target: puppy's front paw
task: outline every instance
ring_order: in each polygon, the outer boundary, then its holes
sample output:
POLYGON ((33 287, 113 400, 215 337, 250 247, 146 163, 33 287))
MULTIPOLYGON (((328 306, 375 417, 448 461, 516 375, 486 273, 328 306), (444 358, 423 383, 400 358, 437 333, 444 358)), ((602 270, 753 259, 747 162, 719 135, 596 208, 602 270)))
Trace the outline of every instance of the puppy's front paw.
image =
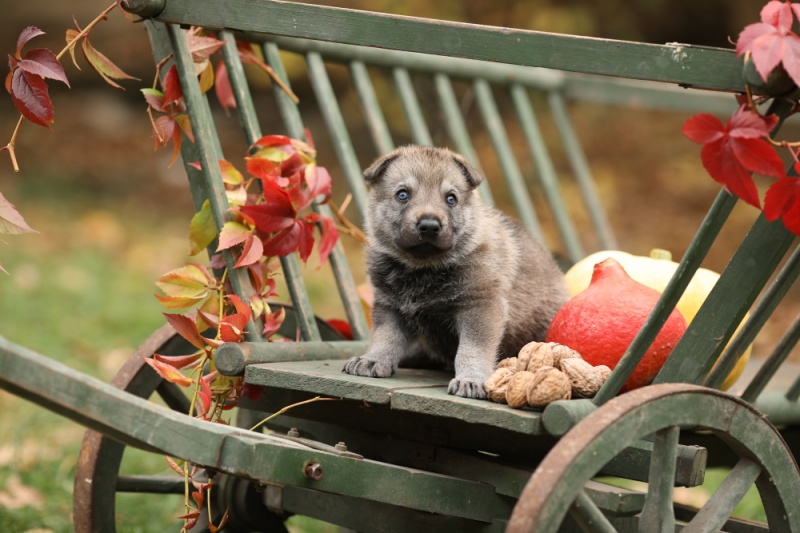
POLYGON ((486 398, 486 394, 483 381, 479 381, 471 379, 455 378, 450 381, 448 388, 448 393, 454 395, 469 398, 483 399, 486 398))
POLYGON ((352 375, 381 378, 389 377, 394 373, 394 369, 391 364, 383 361, 377 361, 370 358, 368 353, 363 355, 351 358, 346 363, 342 371, 352 375))

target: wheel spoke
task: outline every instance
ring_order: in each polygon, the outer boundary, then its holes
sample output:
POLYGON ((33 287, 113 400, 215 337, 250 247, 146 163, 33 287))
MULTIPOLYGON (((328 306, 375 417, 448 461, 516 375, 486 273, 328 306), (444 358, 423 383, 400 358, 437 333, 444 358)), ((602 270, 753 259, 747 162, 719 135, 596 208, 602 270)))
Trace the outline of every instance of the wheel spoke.
POLYGON ((191 403, 181 388, 176 384, 165 381, 161 381, 156 390, 158 394, 171 409, 184 414, 188 414, 191 407, 191 403))
POLYGON ((170 494, 183 494, 185 489, 185 482, 183 478, 172 476, 160 476, 132 475, 122 476, 117 477, 116 492, 137 493, 170 494))
POLYGON ((678 448, 679 427, 673 426, 661 430, 655 433, 654 445, 652 453, 648 480, 649 484, 647 497, 640 522, 639 530, 643 532, 674 532, 675 521, 672 503, 678 448))
POLYGON ((687 533, 702 533, 719 531, 724 525, 736 507, 759 476, 763 469, 758 463, 746 458, 741 458, 717 490, 689 524, 682 530, 687 533))
POLYGON ((617 531, 584 489, 581 489, 576 500, 569 509, 569 513, 578 524, 582 530, 603 533, 611 533, 617 531))

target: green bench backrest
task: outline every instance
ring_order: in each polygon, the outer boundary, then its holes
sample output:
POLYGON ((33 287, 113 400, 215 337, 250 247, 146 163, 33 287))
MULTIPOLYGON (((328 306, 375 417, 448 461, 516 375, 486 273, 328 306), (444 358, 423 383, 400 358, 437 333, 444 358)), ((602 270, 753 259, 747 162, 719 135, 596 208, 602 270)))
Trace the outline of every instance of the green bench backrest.
MULTIPOLYGON (((588 166, 567 115, 565 95, 614 100, 628 93, 629 85, 618 84, 613 91, 602 90, 607 82, 572 77, 559 72, 414 53, 431 52, 526 65, 566 68, 578 72, 654 80, 728 91, 742 90, 741 67, 731 51, 684 46, 653 46, 399 18, 312 6, 226 0, 223 6, 210 0, 169 0, 151 3, 158 20, 223 28, 218 37, 226 41, 224 56, 236 97, 247 145, 264 134, 283 133, 303 139, 305 124, 299 108, 281 89, 274 92, 280 117, 265 117, 261 126, 236 48, 235 39, 246 37, 260 43, 268 64, 288 84, 281 49, 301 54, 328 134, 359 213, 365 210, 365 187, 360 171, 373 157, 394 147, 398 134, 389 126, 374 87, 376 78, 389 78, 406 118, 408 134, 416 144, 433 144, 432 123, 439 118, 435 131, 446 131, 446 143, 481 166, 474 144, 475 133, 459 109, 459 91, 472 90, 484 129, 493 147, 516 214, 530 232, 574 261, 585 255, 586 247, 613 248, 615 241, 598 200, 588 166), (557 174, 538 124, 532 103, 543 101, 556 126, 590 222, 578 227, 561 192, 562 176, 557 174), (352 138, 353 120, 343 115, 328 70, 332 61, 346 64, 373 148, 371 155, 356 154, 365 140, 352 138), (497 101, 502 94, 519 122, 536 168, 534 183, 525 173, 514 154, 497 101), (542 197, 550 215, 538 213, 530 194, 542 197), (414 86, 420 79, 434 89, 421 99, 414 86), (542 219, 552 217, 557 232, 543 231, 542 219), (355 46, 368 43, 401 51, 355 46), (336 43, 298 39, 294 37, 341 41, 336 43), (532 90, 544 95, 531 100, 532 90), (545 46, 559 53, 545 53, 545 46), (587 239, 586 231, 597 231, 587 239)), ((724 273, 720 282, 657 380, 702 383, 729 337, 770 277, 794 238, 779 224, 768 224, 760 218, 724 273)), ((202 162, 202 171, 186 166, 197 206, 210 197, 217 225, 224 224, 227 207, 216 162, 223 157, 207 99, 200 92, 182 32, 177 25, 148 24, 157 60, 174 54, 197 142, 183 144, 184 162, 202 162)), ((708 251, 737 199, 721 191, 682 262, 676 277, 619 368, 595 401, 600 404, 613 396, 656 333, 708 251)), ((330 259, 345 311, 358 341, 368 338, 366 322, 342 248, 338 245, 330 259)), ((303 341, 321 340, 301 277, 297 259, 291 256, 281 259, 303 341)), ((788 267, 740 337, 745 341, 752 340, 797 275, 799 261, 791 258, 788 267)), ((697 104, 689 94, 675 100, 668 89, 638 93, 669 106, 703 109, 707 102, 697 104)), ((231 268, 234 289, 247 296, 250 289, 246 275, 231 268)), ((739 350, 750 342, 740 342, 722 367, 731 367, 739 350)), ((724 373, 716 372, 707 383, 718 386, 724 373)), ((486 188, 481 191, 486 201, 492 202, 492 191, 486 188)), ((314 206, 322 215, 331 216, 327 206, 314 206)), ((774 355, 777 363, 789 352, 774 355)))

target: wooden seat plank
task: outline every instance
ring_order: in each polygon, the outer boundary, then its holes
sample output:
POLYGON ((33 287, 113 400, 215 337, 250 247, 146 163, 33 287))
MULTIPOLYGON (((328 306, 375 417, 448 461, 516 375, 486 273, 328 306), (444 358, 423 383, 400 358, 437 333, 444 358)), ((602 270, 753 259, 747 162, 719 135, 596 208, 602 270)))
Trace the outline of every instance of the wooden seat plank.
POLYGON ((463 421, 472 424, 481 424, 529 435, 543 434, 544 430, 541 424, 541 413, 537 411, 512 409, 507 406, 487 401, 456 397, 447 393, 447 385, 452 377, 450 373, 431 370, 401 368, 390 378, 380 379, 349 375, 341 372, 343 360, 323 360, 319 361, 280 362, 248 365, 245 375, 246 383, 377 404, 388 405, 391 409, 463 421))
POLYGON ((329 360, 288 362, 248 365, 245 374, 246 383, 285 389, 290 389, 333 397, 356 400, 379 404, 389 404, 394 391, 412 388, 424 388, 437 387, 445 389, 451 378, 448 373, 418 369, 399 369, 393 377, 381 379, 349 375, 342 372, 343 360, 329 360))

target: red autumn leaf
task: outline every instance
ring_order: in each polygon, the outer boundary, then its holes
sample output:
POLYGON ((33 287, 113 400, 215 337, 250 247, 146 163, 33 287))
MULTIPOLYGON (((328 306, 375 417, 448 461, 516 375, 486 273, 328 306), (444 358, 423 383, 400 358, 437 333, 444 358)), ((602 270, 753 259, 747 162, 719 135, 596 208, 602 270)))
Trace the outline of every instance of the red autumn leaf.
POLYGON ((165 104, 164 103, 165 99, 164 95, 161 91, 154 89, 148 88, 140 89, 148 105, 154 110, 164 112, 165 108, 165 104))
MULTIPOLYGON (((298 221, 301 228, 298 250, 301 260, 306 262, 312 251, 314 243, 314 235, 313 233, 317 216, 315 216, 312 221, 306 220, 298 221)), ((316 213, 311 214, 316 215, 316 213)))
POLYGON ((800 85, 800 38, 790 30, 794 21, 793 12, 800 18, 800 6, 776 0, 772 0, 765 5, 761 12, 761 22, 748 25, 742 31, 737 40, 737 57, 750 52, 754 64, 761 77, 766 81, 772 70, 782 63, 784 68, 795 83, 800 85))
POLYGON ((336 244, 338 242, 339 234, 332 219, 323 216, 320 221, 321 227, 321 239, 319 245, 319 255, 321 263, 325 263, 336 244))
POLYGON ((245 384, 243 389, 243 393, 246 397, 252 401, 257 401, 263 395, 264 389, 262 386, 250 384, 245 384))
POLYGON ((18 60, 21 56, 21 51, 24 46, 33 38, 44 34, 46 33, 37 27, 29 26, 22 30, 17 39, 15 55, 18 60))
POLYGON ((179 335, 195 347, 202 349, 204 348, 204 342, 197 329, 196 322, 184 315, 164 313, 164 315, 167 321, 179 335))
POLYGON ((254 142, 254 146, 265 147, 273 146, 290 145, 292 144, 293 139, 287 136, 279 135, 268 135, 262 137, 254 142))
POLYGON ((237 312, 233 314, 227 315, 222 320, 219 325, 220 337, 225 342, 238 342, 242 340, 246 326, 247 326, 251 316, 251 308, 236 295, 229 295, 227 298, 234 306, 237 312))
POLYGON ((165 458, 170 468, 180 476, 184 476, 185 474, 183 470, 171 457, 167 456, 165 456, 165 458))
POLYGON ((354 340, 354 337, 351 325, 346 320, 338 319, 328 319, 327 323, 331 326, 338 332, 347 340, 354 340))
POLYGON ((199 379, 200 389, 197 394, 201 401, 201 403, 198 407, 198 415, 202 417, 206 416, 210 411, 213 399, 213 394, 209 383, 216 377, 217 372, 215 371, 199 379))
POLYGON ((303 225, 301 221, 294 220, 290 227, 284 229, 270 237, 263 242, 264 254, 269 257, 289 255, 300 248, 300 243, 303 238, 303 225))
POLYGON ((253 234, 253 230, 242 224, 234 221, 229 221, 224 224, 219 236, 219 244, 217 250, 218 251, 230 248, 247 240, 253 234))
POLYGON ((191 54, 194 63, 201 63, 205 61, 215 52, 224 45, 224 41, 208 36, 197 35, 191 32, 187 32, 187 45, 188 49, 191 54))
POLYGON ((733 115, 728 124, 724 125, 716 118, 707 114, 700 114, 689 118, 682 129, 683 133, 691 140, 702 144, 701 158, 704 166, 712 177, 742 199, 753 206, 760 207, 760 203, 757 190, 751 176, 752 172, 779 179, 785 175, 783 164, 774 147, 761 137, 767 136, 777 123, 777 116, 763 117, 742 105, 733 115))
POLYGON ((162 362, 178 369, 182 369, 194 366, 200 362, 204 352, 197 352, 193 354, 178 356, 165 356, 154 353, 153 358, 158 361, 162 362))
POLYGON ((172 65, 162 80, 162 86, 165 97, 164 106, 169 105, 180 100, 183 96, 183 95, 176 66, 172 65))
POLYGON ((226 66, 224 62, 220 62, 217 66, 216 73, 215 93, 224 110, 235 109, 237 105, 226 66))
POLYGON ((167 381, 171 382, 184 387, 187 387, 192 384, 192 380, 180 372, 173 366, 157 360, 149 358, 144 358, 144 361, 155 370, 157 374, 167 381))
POLYGON ((49 96, 47 85, 42 77, 17 68, 11 73, 10 93, 16 108, 24 117, 34 123, 51 129, 51 125, 54 121, 54 112, 52 103, 49 96))
POLYGON ((265 338, 269 338, 278 332, 285 318, 284 309, 281 307, 275 312, 268 311, 265 315, 264 320, 264 327, 262 333, 265 338))
POLYGON ((264 183, 264 202, 249 206, 241 206, 238 211, 251 220, 258 230, 268 234, 291 227, 295 223, 297 214, 287 193, 276 184, 268 181, 264 183))
POLYGON ((154 133, 155 149, 165 146, 173 136, 176 124, 174 118, 168 115, 162 115, 155 120, 154 125, 154 133))
POLYGON ((764 214, 766 219, 770 221, 774 221, 780 218, 788 230, 795 234, 800 235, 800 179, 796 177, 784 177, 773 184, 766 193, 764 204, 764 214))
POLYGON ((268 159, 261 157, 248 157, 246 159, 247 169, 248 173, 260 179, 274 181, 281 175, 280 166, 268 159))
POLYGON ((260 239, 251 233, 246 240, 243 247, 242 252, 235 265, 235 268, 240 268, 251 265, 259 260, 263 254, 263 245, 260 239))
POLYGON ((192 491, 191 495, 197 507, 200 508, 204 505, 205 499, 205 493, 200 491, 192 491))
POLYGON ((53 52, 47 49, 40 48, 29 51, 24 58, 17 63, 18 68, 41 77, 61 81, 69 87, 70 85, 62 66, 53 52))

